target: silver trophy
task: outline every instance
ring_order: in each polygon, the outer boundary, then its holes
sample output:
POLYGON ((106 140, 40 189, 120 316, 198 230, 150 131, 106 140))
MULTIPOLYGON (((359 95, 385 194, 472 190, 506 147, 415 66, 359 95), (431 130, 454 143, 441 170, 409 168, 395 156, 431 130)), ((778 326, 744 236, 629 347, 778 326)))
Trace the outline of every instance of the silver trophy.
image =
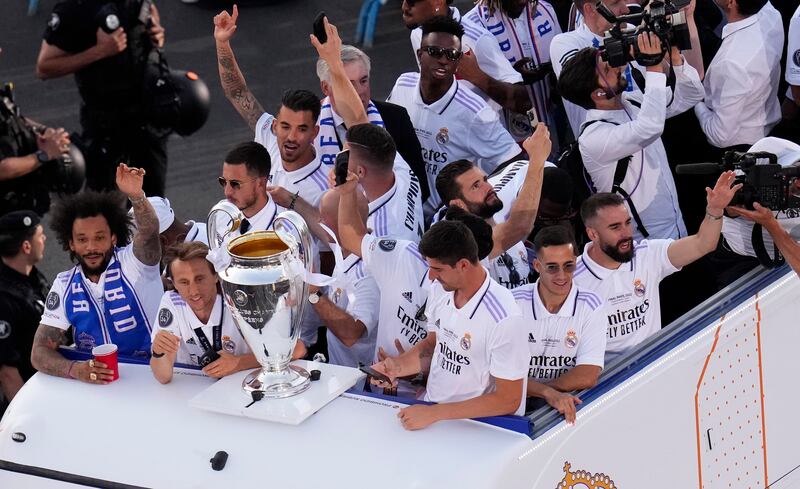
POLYGON ((307 286, 301 273, 311 267, 312 239, 308 227, 300 215, 292 211, 282 212, 275 218, 272 231, 256 231, 228 240, 227 236, 238 228, 243 218, 238 208, 224 200, 213 207, 208 216, 208 241, 212 249, 224 247, 231 260, 224 270, 219 271, 224 298, 242 335, 262 367, 248 374, 241 385, 247 393, 259 391, 267 398, 283 398, 301 393, 310 386, 309 372, 289 362, 300 333, 300 325, 307 296, 307 286))

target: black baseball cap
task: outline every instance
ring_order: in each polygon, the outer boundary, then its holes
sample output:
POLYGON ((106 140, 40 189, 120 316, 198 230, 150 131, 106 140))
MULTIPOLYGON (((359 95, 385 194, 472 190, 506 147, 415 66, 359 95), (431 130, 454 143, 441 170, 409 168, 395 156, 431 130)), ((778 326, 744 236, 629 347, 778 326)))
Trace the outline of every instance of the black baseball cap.
POLYGON ((41 223, 41 219, 35 212, 27 210, 21 210, 8 213, 0 217, 0 248, 5 249, 11 247, 15 248, 21 245, 24 240, 30 238, 36 227, 41 223))

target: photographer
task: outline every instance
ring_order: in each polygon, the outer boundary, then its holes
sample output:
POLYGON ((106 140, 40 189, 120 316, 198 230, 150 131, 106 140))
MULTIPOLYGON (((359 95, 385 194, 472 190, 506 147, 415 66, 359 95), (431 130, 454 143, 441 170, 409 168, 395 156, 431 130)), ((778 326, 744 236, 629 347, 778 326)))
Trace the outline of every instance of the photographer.
POLYGON ((717 0, 718 5, 726 16, 728 23, 722 30, 722 45, 709 66, 704 81, 706 100, 695 107, 695 112, 708 141, 712 146, 722 149, 751 145, 768 134, 781 119, 781 110, 777 94, 780 75, 780 60, 783 48, 784 31, 780 15, 767 0, 717 0))
MULTIPOLYGON (((741 206, 728 207, 727 214, 723 219, 722 238, 716 251, 711 257, 718 289, 725 287, 761 263, 766 266, 772 266, 778 258, 779 250, 795 270, 800 270, 800 255, 796 252, 797 242, 800 238, 800 209, 792 208, 781 210, 771 210, 758 203, 753 203, 753 209, 748 209, 741 206), (754 234, 754 223, 762 227, 760 234, 754 234), (759 235, 764 243, 758 240, 759 235)), ((800 162, 800 146, 789 141, 769 137, 759 141, 749 149, 749 153, 762 151, 774 154, 777 158, 777 163, 785 168, 797 166, 800 162)), ((800 192, 800 180, 796 179, 790 183, 788 191, 795 194, 800 192)), ((757 165, 765 160, 757 160, 757 165)))
POLYGON ((148 108, 148 96, 145 81, 148 74, 159 69, 160 58, 155 50, 164 46, 164 32, 157 9, 151 0, 115 0, 101 1, 63 0, 56 4, 47 24, 36 67, 36 75, 43 80, 74 74, 82 101, 80 118, 83 131, 81 135, 87 162, 87 185, 94 190, 114 190, 116 166, 121 160, 131 166, 145 169, 148 175, 144 190, 148 196, 164 196, 167 163, 166 142, 171 129, 156 126, 148 108))
POLYGON ((647 91, 643 96, 625 92, 626 81, 623 67, 614 68, 600 58, 595 48, 586 48, 580 51, 565 64, 558 85, 559 90, 566 99, 588 110, 587 117, 578 136, 579 146, 584 165, 597 192, 613 192, 623 196, 635 222, 634 239, 647 238, 676 239, 687 235, 666 153, 660 138, 666 118, 686 110, 702 99, 702 88, 697 71, 686 63, 674 46, 669 54, 676 76, 676 84, 672 103, 667 105, 668 93, 663 65, 660 61, 663 51, 660 39, 654 33, 640 33, 637 40, 640 53, 650 59, 646 77, 647 91))

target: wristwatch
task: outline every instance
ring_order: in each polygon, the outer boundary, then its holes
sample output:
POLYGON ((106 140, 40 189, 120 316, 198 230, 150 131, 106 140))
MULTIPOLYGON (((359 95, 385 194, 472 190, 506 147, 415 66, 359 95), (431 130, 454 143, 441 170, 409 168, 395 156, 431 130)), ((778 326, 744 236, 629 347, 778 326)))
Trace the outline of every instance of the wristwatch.
POLYGON ((160 353, 156 353, 156 352, 151 350, 151 354, 153 358, 162 358, 165 354, 164 352, 160 353))
POLYGON ((35 154, 38 162, 42 164, 44 164, 51 160, 51 159, 46 152, 42 150, 38 150, 35 154))
POLYGON ((313 305, 318 303, 320 299, 323 294, 321 290, 318 290, 318 291, 310 293, 308 297, 308 302, 312 304, 313 305))

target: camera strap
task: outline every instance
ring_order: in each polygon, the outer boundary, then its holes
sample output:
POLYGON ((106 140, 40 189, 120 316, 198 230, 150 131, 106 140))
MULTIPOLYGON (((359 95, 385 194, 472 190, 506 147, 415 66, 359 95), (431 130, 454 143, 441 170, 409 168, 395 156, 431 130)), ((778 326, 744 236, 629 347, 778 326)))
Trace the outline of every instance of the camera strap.
POLYGON ((776 245, 773 244, 775 259, 772 259, 767 253, 763 238, 762 227, 761 225, 756 223, 753 227, 751 235, 751 242, 755 253, 761 265, 762 265, 768 268, 774 268, 783 264, 785 260, 776 245))
MULTIPOLYGON (((224 316, 225 305, 223 299, 222 303, 219 321, 212 329, 213 342, 213 352, 219 352, 222 348, 221 333, 221 329, 224 316)), ((202 328, 198 327, 193 329, 195 334, 197 337, 204 352, 209 352, 212 348, 212 346, 202 328)))

